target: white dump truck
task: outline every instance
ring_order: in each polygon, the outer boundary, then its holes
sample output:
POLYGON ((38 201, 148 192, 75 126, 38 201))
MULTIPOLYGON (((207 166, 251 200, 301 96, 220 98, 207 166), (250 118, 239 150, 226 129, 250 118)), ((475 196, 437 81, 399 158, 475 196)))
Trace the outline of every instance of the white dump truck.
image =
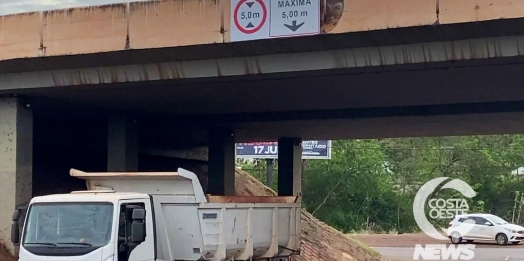
POLYGON ((241 260, 271 260, 280 261, 289 260, 291 256, 299 254, 301 224, 300 197, 255 197, 205 195, 196 174, 183 169, 167 173, 88 173, 72 169, 70 175, 86 180, 88 190, 32 198, 23 221, 21 209, 17 209, 13 215, 12 242, 19 247, 19 261, 38 261, 42 260, 57 261, 140 261, 241 260), (21 235, 19 227, 24 220, 21 235))

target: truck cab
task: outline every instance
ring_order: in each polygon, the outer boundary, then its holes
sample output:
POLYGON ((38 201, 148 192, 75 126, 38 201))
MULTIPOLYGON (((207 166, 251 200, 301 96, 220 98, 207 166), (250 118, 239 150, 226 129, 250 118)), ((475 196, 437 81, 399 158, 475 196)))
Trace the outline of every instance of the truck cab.
POLYGON ((71 169, 71 175, 86 180, 88 190, 33 198, 29 204, 25 220, 21 220, 21 210, 16 210, 13 216, 12 242, 19 245, 19 261, 61 260, 101 261, 237 260, 271 260, 280 261, 289 260, 290 256, 299 254, 300 244, 300 197, 246 197, 205 195, 195 174, 179 168, 178 172, 160 173, 87 173, 71 169), (19 224, 24 221, 21 231, 19 224))

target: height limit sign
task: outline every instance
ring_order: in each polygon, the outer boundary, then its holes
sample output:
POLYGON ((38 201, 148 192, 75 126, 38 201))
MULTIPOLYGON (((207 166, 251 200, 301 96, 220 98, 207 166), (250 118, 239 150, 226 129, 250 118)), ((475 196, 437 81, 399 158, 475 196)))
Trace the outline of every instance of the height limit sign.
POLYGON ((298 36, 320 34, 320 0, 231 0, 231 42, 272 38, 291 37, 298 36))
POLYGON ((231 35, 232 40, 239 41, 267 38, 263 37, 269 33, 269 25, 268 20, 269 15, 268 11, 269 7, 264 0, 234 0, 232 3, 232 19, 231 28, 232 26, 231 35))

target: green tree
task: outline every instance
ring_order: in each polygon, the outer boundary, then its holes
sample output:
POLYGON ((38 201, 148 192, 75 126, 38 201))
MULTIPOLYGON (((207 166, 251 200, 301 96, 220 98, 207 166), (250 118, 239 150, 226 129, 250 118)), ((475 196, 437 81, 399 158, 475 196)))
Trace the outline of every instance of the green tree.
POLYGON ((383 221, 393 218, 395 214, 392 187, 392 176, 387 167, 386 158, 380 147, 380 143, 376 140, 354 140, 350 141, 333 141, 332 160, 311 160, 307 162, 304 178, 304 204, 308 211, 333 226, 343 231, 349 231, 368 228, 372 223, 383 229, 390 229, 392 224, 383 221))

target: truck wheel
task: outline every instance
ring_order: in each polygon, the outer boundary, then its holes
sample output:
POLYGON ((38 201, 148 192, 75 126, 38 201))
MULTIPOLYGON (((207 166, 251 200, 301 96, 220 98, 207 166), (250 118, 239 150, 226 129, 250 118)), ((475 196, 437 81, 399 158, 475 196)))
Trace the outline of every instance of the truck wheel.
POLYGON ((460 244, 462 242, 462 238, 460 234, 458 232, 454 232, 450 235, 451 237, 450 238, 452 243, 455 244, 460 244))
POLYGON ((499 234, 497 234, 496 239, 497 244, 500 245, 506 245, 508 243, 508 239, 506 235, 501 233, 499 234))

